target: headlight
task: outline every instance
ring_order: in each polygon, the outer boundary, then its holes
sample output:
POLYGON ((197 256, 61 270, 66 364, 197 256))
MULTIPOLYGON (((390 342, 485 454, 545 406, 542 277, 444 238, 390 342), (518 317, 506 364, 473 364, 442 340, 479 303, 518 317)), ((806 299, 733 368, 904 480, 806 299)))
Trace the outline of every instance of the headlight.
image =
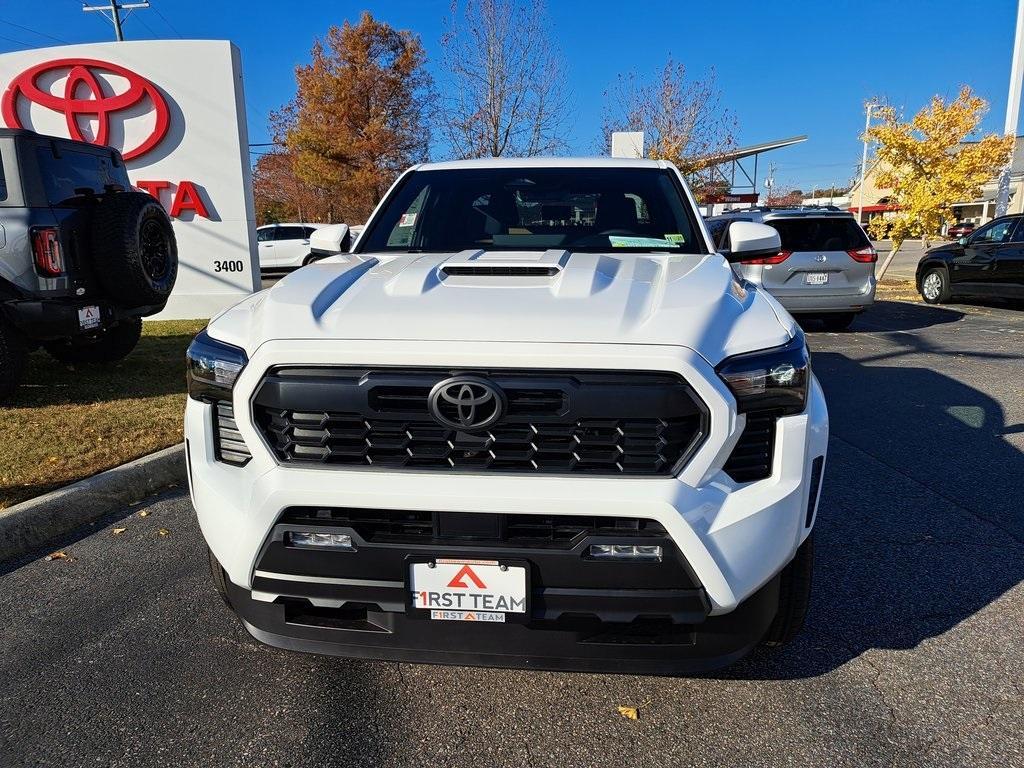
POLYGON ((196 336, 186 352, 188 395, 194 399, 208 402, 222 400, 231 401, 231 391, 236 380, 248 361, 245 352, 240 348, 212 339, 205 329, 196 336))
POLYGON ((718 366, 717 372, 726 383, 736 398, 739 412, 778 410, 784 414, 794 414, 804 412, 810 375, 810 358, 802 332, 798 331, 796 336, 784 346, 735 356, 727 359, 718 366))

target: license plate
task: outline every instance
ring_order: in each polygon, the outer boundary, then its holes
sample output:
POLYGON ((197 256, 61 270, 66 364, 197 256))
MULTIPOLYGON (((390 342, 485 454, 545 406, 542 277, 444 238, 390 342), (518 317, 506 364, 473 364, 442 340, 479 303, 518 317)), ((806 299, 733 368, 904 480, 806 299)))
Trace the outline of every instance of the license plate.
POLYGON ((100 307, 94 305, 82 307, 78 311, 78 317, 81 330, 91 329, 99 327, 101 323, 100 307))
POLYGON ((817 285, 827 284, 828 280, 828 273, 806 273, 806 284, 817 285))
POLYGON ((525 614, 527 599, 527 576, 525 567, 501 564, 497 561, 439 558, 429 562, 417 562, 410 565, 409 584, 413 609, 430 610, 430 618, 436 620, 504 622, 506 614, 525 614))

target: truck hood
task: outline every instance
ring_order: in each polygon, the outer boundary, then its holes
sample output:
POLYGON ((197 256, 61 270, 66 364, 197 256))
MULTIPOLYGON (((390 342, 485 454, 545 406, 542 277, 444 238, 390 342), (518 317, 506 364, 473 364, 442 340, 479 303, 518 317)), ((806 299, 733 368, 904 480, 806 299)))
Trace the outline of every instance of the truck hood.
POLYGON ((713 364, 732 354, 784 344, 793 335, 793 321, 770 297, 738 282, 730 266, 719 256, 619 253, 583 253, 560 250, 514 253, 475 250, 448 254, 352 254, 329 258, 303 268, 222 313, 210 325, 211 336, 253 352, 263 341, 295 339, 347 339, 676 345, 692 348, 713 364))

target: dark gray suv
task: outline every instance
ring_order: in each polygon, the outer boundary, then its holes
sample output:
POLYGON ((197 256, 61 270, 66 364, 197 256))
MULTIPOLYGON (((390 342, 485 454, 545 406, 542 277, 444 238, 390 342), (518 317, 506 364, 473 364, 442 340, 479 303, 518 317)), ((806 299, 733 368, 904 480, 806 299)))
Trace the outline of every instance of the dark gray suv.
POLYGON ((0 129, 0 401, 10 396, 18 384, 29 352, 41 345, 58 360, 72 364, 113 362, 128 355, 141 335, 141 318, 162 311, 173 287, 178 267, 175 239, 168 215, 154 198, 132 189, 121 155, 115 149, 46 136, 19 129, 0 129))

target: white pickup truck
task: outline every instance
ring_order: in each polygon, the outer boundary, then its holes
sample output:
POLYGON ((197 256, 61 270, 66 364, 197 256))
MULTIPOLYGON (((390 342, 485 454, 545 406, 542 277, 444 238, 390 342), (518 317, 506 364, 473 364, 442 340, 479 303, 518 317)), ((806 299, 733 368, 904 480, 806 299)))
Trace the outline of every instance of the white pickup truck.
POLYGON ((680 173, 667 162, 607 159, 530 159, 437 163, 410 168, 392 187, 351 249, 304 268, 217 316, 190 346, 186 433, 191 491, 218 588, 253 636, 276 647, 346 656, 459 664, 683 674, 723 667, 761 643, 780 646, 800 630, 809 598, 814 523, 827 444, 828 416, 800 328, 770 295, 738 278, 730 263, 779 251, 779 234, 765 225, 735 221, 717 253, 680 173))

